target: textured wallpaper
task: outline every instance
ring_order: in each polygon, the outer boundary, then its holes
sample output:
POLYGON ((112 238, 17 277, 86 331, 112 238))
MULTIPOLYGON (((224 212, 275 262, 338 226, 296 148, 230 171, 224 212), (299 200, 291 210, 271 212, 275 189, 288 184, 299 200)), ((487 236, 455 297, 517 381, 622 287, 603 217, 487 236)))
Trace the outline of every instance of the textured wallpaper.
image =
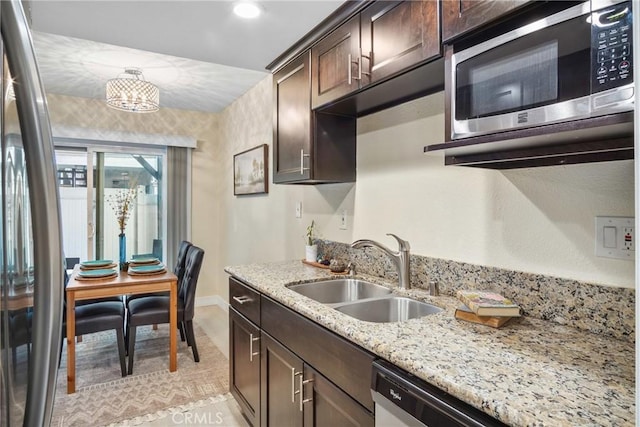
POLYGON ((47 99, 52 127, 59 126, 71 128, 81 128, 92 129, 98 132, 102 130, 150 134, 170 135, 191 137, 203 142, 214 140, 217 127, 217 114, 183 110, 161 108, 158 112, 143 114, 130 113, 117 110, 107 107, 104 101, 93 99, 72 97, 52 94, 48 94, 47 99))

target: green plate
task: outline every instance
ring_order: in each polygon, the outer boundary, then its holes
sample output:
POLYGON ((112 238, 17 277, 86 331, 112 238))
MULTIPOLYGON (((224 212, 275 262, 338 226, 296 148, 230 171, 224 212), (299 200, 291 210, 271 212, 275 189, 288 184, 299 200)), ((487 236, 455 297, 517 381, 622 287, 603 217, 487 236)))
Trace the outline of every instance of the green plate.
POLYGON ((96 278, 109 276, 114 274, 117 272, 113 269, 96 269, 98 270, 93 270, 81 271, 77 274, 81 277, 85 277, 87 278, 89 277, 96 278))
POLYGON ((157 262, 160 260, 156 257, 142 256, 136 256, 134 255, 131 260, 130 262, 137 264, 148 264, 157 262))
POLYGON ((135 273, 148 273, 152 272, 161 271, 165 269, 165 266, 162 264, 156 264, 158 265, 153 265, 137 266, 129 267, 129 270, 135 273))
POLYGON ((85 261, 81 262, 81 265, 87 267, 97 267, 110 265, 114 262, 111 260, 101 259, 103 260, 95 260, 85 261))

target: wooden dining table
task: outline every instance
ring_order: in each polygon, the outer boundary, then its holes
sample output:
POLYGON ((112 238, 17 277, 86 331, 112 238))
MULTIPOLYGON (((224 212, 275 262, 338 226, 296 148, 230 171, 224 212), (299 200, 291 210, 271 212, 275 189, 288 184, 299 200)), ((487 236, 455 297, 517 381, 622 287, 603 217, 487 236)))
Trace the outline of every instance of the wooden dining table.
POLYGON ((120 270, 116 277, 102 279, 78 280, 79 265, 76 265, 71 275, 66 288, 67 305, 66 309, 67 323, 66 337, 67 345, 67 394, 75 393, 75 301, 132 294, 139 294, 169 291, 170 299, 170 310, 169 323, 170 337, 169 370, 173 373, 177 368, 177 277, 174 273, 167 271, 161 274, 149 275, 130 275, 120 270))

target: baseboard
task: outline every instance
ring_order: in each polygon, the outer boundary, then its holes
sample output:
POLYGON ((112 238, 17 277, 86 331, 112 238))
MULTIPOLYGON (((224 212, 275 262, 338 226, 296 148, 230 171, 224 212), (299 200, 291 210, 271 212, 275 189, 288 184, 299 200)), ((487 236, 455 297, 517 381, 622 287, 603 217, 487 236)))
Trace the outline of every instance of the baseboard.
POLYGON ((228 312, 228 303, 221 296, 217 295, 212 295, 214 296, 198 297, 196 298, 195 305, 196 307, 201 306, 205 306, 214 305, 218 306, 225 311, 228 312))

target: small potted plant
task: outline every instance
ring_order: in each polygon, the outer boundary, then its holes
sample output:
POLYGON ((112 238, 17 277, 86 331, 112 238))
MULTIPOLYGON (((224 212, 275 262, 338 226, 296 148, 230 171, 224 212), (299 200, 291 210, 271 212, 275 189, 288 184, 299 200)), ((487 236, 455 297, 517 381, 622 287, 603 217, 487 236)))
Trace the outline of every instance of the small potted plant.
POLYGON ((311 224, 307 228, 305 240, 306 244, 305 249, 305 260, 311 262, 317 262, 317 258, 318 250, 317 246, 314 242, 315 235, 314 232, 315 222, 312 220, 311 224))

